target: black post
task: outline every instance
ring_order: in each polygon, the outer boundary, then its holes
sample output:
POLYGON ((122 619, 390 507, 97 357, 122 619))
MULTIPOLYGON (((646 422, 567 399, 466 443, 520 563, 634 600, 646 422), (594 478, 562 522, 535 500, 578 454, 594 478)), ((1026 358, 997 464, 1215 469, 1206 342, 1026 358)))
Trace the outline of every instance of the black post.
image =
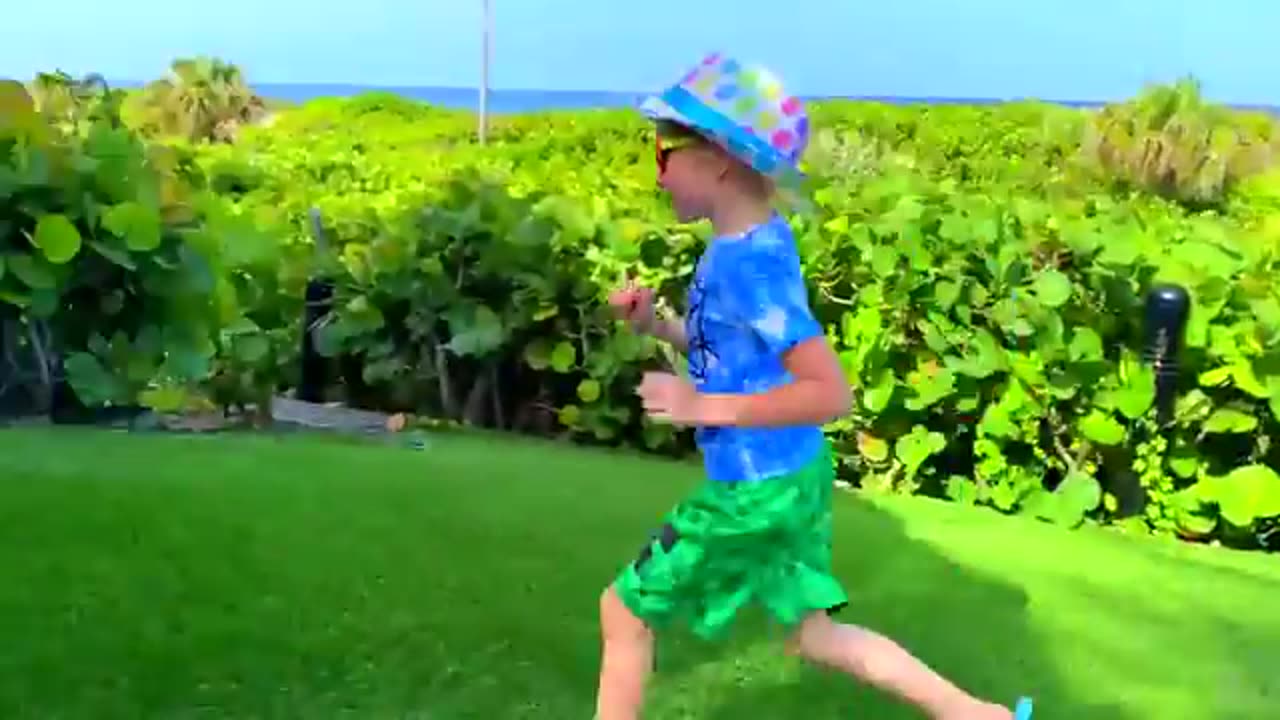
POLYGON ((1160 285, 1152 288, 1147 297, 1145 311, 1144 359, 1152 365, 1155 376, 1156 403, 1158 423, 1162 429, 1167 428, 1173 420, 1179 367, 1178 356, 1182 347, 1185 329, 1189 314, 1190 298, 1185 288, 1175 285, 1160 285))
MULTIPOLYGON (((1189 312, 1189 297, 1187 291, 1178 285, 1166 285, 1153 286, 1146 296, 1143 320, 1142 359, 1152 367, 1155 383, 1156 432, 1168 437, 1176 406, 1179 369, 1178 357, 1189 312)), ((1117 467, 1111 475, 1110 490, 1119 502, 1118 517, 1128 517, 1141 514, 1147 502, 1147 492, 1133 467, 1117 467)), ((1137 444, 1149 439, 1145 433, 1138 432, 1130 439, 1131 447, 1122 455, 1128 459, 1133 459, 1137 444)), ((1118 454, 1114 459, 1121 460, 1118 454)))
MULTIPOLYGON (((299 384, 297 394, 298 399, 305 402, 318 403, 324 401, 324 391, 328 382, 328 361, 317 350, 314 336, 320 320, 330 312, 334 286, 329 279, 319 276, 309 280, 305 288, 299 384)), ((328 249, 321 215, 318 209, 313 207, 309 212, 317 256, 321 258, 328 249)))

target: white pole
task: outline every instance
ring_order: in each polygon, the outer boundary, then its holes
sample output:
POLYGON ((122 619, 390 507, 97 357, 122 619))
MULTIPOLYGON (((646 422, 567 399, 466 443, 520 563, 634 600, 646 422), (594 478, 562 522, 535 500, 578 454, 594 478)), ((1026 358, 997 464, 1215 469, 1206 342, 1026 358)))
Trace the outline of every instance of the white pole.
POLYGON ((485 144, 487 138, 488 100, 492 36, 492 13, 491 0, 482 0, 482 50, 481 83, 479 93, 479 119, 478 138, 481 145, 485 144))

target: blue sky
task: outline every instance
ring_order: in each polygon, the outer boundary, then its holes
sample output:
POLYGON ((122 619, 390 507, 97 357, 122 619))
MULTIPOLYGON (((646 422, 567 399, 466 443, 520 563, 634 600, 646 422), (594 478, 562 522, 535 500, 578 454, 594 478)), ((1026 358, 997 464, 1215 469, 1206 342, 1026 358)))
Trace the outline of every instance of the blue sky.
MULTIPOLYGON (((1171 80, 1190 71, 1201 78, 1210 97, 1227 102, 1280 105, 1280 53, 1264 47, 1280 26, 1280 3, 1264 0, 937 0, 790 0, 781 4, 756 0, 492 0, 495 7, 494 87, 642 91, 668 83, 711 48, 772 66, 797 94, 816 94, 1101 100, 1131 95, 1145 82, 1171 80)), ((41 69, 61 68, 76 74, 95 70, 114 80, 146 80, 160 75, 173 56, 214 53, 245 67, 252 82, 473 86, 479 78, 480 0, 333 0, 326 10, 322 0, 223 0, 213 3, 184 0, 14 0, 8 4, 0 37, 0 75, 25 79, 41 69)))

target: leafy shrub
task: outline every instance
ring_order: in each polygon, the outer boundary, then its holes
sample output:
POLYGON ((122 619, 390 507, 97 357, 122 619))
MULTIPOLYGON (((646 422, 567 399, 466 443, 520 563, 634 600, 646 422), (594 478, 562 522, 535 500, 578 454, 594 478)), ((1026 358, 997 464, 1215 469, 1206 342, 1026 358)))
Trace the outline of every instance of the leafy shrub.
MULTIPOLYGON (((1273 280, 1280 257, 1272 184, 1261 175, 1222 189, 1230 215, 1195 215, 1162 198, 1094 182, 1078 163, 1089 112, 1030 103, 991 107, 911 107, 835 102, 814 109, 820 128, 809 164, 819 187, 815 214, 794 218, 817 310, 858 389, 858 411, 829 428, 844 479, 881 492, 925 493, 1074 525, 1086 519, 1193 537, 1245 542, 1280 510, 1280 455, 1280 305, 1273 280), (1195 299, 1171 442, 1152 428, 1154 385, 1139 353, 1143 294, 1161 280, 1182 283, 1195 299)), ((620 329, 602 310, 603 298, 628 269, 658 287, 677 308, 707 228, 676 225, 655 185, 647 126, 627 111, 545 113, 499 119, 487 148, 470 145, 471 117, 377 98, 314 102, 248 134, 235 148, 201 150, 206 168, 240 168, 250 190, 235 195, 238 206, 289 229, 290 245, 309 248, 305 212, 319 206, 334 228, 330 274, 339 280, 335 309, 321 335, 326 352, 344 358, 346 392, 362 403, 477 423, 678 452, 689 451, 688 437, 644 421, 631 394, 640 368, 660 362, 656 348, 620 329)))
POLYGON ((39 73, 30 86, 30 94, 36 108, 51 123, 71 134, 82 133, 95 122, 118 123, 119 107, 127 96, 125 92, 112 89, 100 75, 91 74, 77 80, 63 71, 50 73, 39 73))
POLYGON ((947 178, 962 184, 978 186, 999 183, 1027 190, 1046 190, 1059 184, 1067 169, 1064 162, 1078 151, 1080 134, 1086 115, 1077 109, 1039 103, 1011 103, 995 106, 943 105, 899 105, 845 101, 833 101, 817 104, 813 111, 816 152, 809 154, 810 162, 823 176, 844 177, 838 168, 822 166, 823 146, 834 142, 861 154, 872 152, 890 164, 935 178, 947 178))
POLYGON ((1280 410, 1280 311, 1272 282, 1280 255, 1226 237, 1220 225, 1203 219, 1153 215, 1101 198, 1074 209, 1024 197, 958 192, 924 183, 885 179, 848 193, 824 192, 831 216, 817 231, 810 267, 829 329, 860 388, 861 408, 852 419, 835 424, 845 451, 841 460, 863 484, 907 492, 927 491, 1074 524, 1090 512, 1113 517, 1124 508, 1129 475, 1137 467, 1148 522, 1158 530, 1207 535, 1214 525, 1203 517, 1203 503, 1231 505, 1230 520, 1251 527, 1256 517, 1280 512, 1272 470, 1280 460, 1271 442, 1280 410), (1153 373, 1140 360, 1142 301, 1156 281, 1180 282, 1194 298, 1170 465, 1152 461, 1156 438, 1133 443, 1151 431, 1154 391, 1153 373), (1231 494, 1243 486, 1211 479, 1248 466, 1270 498, 1244 511, 1231 494))
POLYGON ((44 407, 63 374, 79 400, 87 406, 144 404, 169 409, 186 403, 185 387, 206 379, 212 359, 224 348, 223 328, 242 318, 232 273, 240 260, 228 254, 219 228, 207 221, 217 204, 193 191, 177 174, 177 156, 164 146, 148 146, 121 123, 115 102, 97 102, 110 93, 99 93, 82 113, 71 104, 50 104, 43 114, 20 84, 6 80, 0 84, 0 323, 3 327, 8 366, 0 369, 10 385, 24 384, 44 407))
MULTIPOLYGON (((1190 538, 1256 544, 1280 516, 1280 186, 1274 173, 1228 162, 1227 180, 1204 196, 1204 173, 1145 185, 1115 138, 1180 137, 1172 127, 1247 128, 1246 137, 1273 142, 1276 124, 1270 118, 1150 99, 1129 120, 1116 108, 1097 113, 1034 103, 981 107, 819 102, 809 163, 815 181, 813 212, 793 217, 814 306, 858 391, 852 415, 829 426, 842 479, 874 492, 923 493, 1067 524, 1111 523, 1190 538), (1140 356, 1142 297, 1156 282, 1176 282, 1194 299, 1169 433, 1155 432, 1153 375, 1140 356), (1081 159, 1102 152, 1117 185, 1081 159)), ((166 157, 126 176, 185 190, 197 212, 171 219, 161 211, 163 243, 147 252, 207 269, 200 311, 194 283, 185 302, 173 299, 173 283, 142 283, 150 306, 168 318, 180 309, 190 342, 131 364, 110 364, 111 347, 87 347, 107 375, 137 378, 130 388, 157 387, 158 377, 195 378, 217 403, 266 402, 272 391, 293 386, 304 294, 308 278, 323 276, 334 284, 333 309, 316 330, 321 349, 334 360, 330 394, 358 405, 677 454, 691 451, 689 435, 646 422, 632 392, 643 368, 664 362, 655 344, 630 335, 603 308, 603 299, 628 271, 676 306, 709 229, 677 224, 656 185, 647 124, 628 111, 559 112, 495 118, 490 144, 473 144, 475 118, 378 93, 348 100, 325 99, 284 111, 270 122, 244 128, 234 144, 127 142, 127 157, 166 157), (324 247, 316 247, 309 213, 319 210, 328 229, 324 247)), ((98 238, 94 213, 52 204, 84 237, 98 238)), ((30 199, 12 200, 11 211, 31 231, 30 199)), ((99 160, 99 148, 58 141, 99 160)), ((90 314, 95 329, 122 321, 90 314)), ((82 379, 87 398, 106 396, 82 379)))

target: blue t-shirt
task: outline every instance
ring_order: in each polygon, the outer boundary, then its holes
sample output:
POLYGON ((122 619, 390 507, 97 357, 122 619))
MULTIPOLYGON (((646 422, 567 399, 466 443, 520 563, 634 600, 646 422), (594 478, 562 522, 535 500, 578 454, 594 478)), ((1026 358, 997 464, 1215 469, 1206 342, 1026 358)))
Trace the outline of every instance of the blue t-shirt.
MULTIPOLYGON (((715 238, 700 259, 689 289, 685 325, 689 348, 687 357, 690 377, 700 392, 756 394, 793 380, 782 361, 782 354, 801 341, 824 334, 810 310, 794 238, 788 223, 777 215, 741 236, 715 238)), ((814 459, 824 443, 821 425, 779 427, 698 427, 694 433, 710 480, 731 482, 755 480, 793 472, 814 459)))

